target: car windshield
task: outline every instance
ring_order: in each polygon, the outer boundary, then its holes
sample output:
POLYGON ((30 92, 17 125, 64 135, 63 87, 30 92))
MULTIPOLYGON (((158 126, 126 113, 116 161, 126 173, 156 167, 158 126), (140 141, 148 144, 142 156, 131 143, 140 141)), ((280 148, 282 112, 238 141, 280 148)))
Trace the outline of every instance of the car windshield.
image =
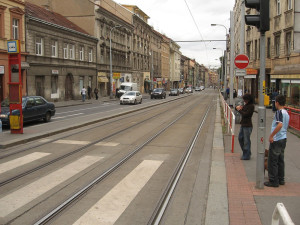
POLYGON ((121 90, 130 91, 131 89, 131 87, 129 86, 121 85, 120 88, 121 90))
POLYGON ((135 96, 135 92, 127 92, 123 95, 126 96, 135 96))
POLYGON ((163 89, 154 89, 154 92, 162 92, 163 89))

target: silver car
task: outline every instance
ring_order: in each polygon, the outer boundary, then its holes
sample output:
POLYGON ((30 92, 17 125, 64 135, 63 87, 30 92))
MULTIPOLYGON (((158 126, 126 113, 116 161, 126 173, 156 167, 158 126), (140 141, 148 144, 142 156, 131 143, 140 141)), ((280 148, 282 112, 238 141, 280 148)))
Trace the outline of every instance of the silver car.
POLYGON ((121 106, 123 104, 135 104, 140 103, 141 105, 142 101, 142 94, 138 91, 128 91, 120 97, 120 102, 121 106))

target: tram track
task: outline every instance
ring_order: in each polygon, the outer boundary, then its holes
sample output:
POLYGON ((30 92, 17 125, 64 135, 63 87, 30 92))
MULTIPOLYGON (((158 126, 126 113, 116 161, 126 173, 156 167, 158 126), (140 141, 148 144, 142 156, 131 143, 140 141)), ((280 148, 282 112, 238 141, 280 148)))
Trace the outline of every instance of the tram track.
MULTIPOLYGON (((168 111, 170 109, 168 109, 161 112, 159 112, 152 116, 134 124, 128 127, 126 125, 126 127, 115 132, 104 137, 102 137, 92 142, 61 156, 41 165, 31 169, 23 172, 15 176, 5 180, 1 181, 0 182, 0 187, 1 187, 14 181, 30 174, 57 162, 68 157, 80 152, 83 151, 89 147, 106 140, 123 132, 134 127, 139 126, 144 123, 168 111)), ((32 150, 39 147, 47 145, 47 144, 55 142, 55 141, 70 137, 71 136, 79 134, 86 132, 86 129, 80 131, 57 138, 50 141, 45 142, 33 147, 23 149, 18 152, 19 153, 27 152, 28 150, 32 150)), ((130 117, 129 115, 128 117, 117 119, 119 120, 110 121, 104 124, 97 125, 93 128, 98 128, 106 125, 110 125, 111 123, 115 123, 122 120, 123 121, 130 117)), ((0 158, 1 159, 17 154, 18 153, 12 153, 14 154, 9 154, 4 157, 0 158)), ((144 113, 146 112, 141 112, 138 114, 144 113)))
MULTIPOLYGON (((162 124, 163 127, 152 135, 146 140, 141 143, 116 163, 110 167, 100 174, 97 178, 93 179, 90 183, 83 187, 78 191, 66 200, 64 201, 39 220, 36 220, 35 224, 46 224, 51 221, 59 215, 63 213, 65 209, 70 207, 81 198, 90 190, 96 185, 100 185, 103 180, 107 177, 113 173, 125 163, 129 160, 146 146, 150 144, 154 140, 180 120, 196 107, 198 105, 189 102, 192 106, 188 107, 181 115, 177 114, 171 117, 175 118, 171 122, 162 124)), ((175 188, 178 181, 191 152, 203 125, 208 114, 210 109, 210 106, 203 117, 201 122, 193 138, 189 141, 188 146, 179 163, 168 184, 166 189, 158 202, 159 202, 158 206, 155 209, 148 223, 149 224, 159 224, 159 222, 164 213, 171 195, 175 188)), ((76 152, 72 153, 72 152, 58 158, 56 160, 61 160, 76 153, 88 148, 97 143, 102 141, 113 137, 127 130, 136 126, 140 126, 147 121, 157 117, 164 113, 160 112, 152 116, 130 126, 126 128, 121 129, 107 136, 92 142, 75 150, 76 152)), ((38 170, 43 168, 56 162, 54 161, 50 161, 42 166, 41 168, 35 168, 38 170)), ((23 175, 25 176, 36 171, 33 170, 29 173, 23 175)), ((8 223, 14 222, 15 219, 11 219, 8 223)), ((165 113, 170 109, 162 111, 165 113)), ((17 177, 15 180, 20 178, 24 176, 17 177)), ((19 217, 23 215, 19 215, 19 217)), ((6 184, 0 185, 1 186, 6 184)))

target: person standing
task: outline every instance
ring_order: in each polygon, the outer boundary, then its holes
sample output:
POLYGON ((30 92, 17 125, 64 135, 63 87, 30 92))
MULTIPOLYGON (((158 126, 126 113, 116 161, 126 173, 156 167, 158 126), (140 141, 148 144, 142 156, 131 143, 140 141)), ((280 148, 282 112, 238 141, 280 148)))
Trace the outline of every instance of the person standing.
POLYGON ((236 110, 240 113, 242 117, 241 121, 241 125, 238 137, 239 143, 243 153, 241 159, 242 160, 250 160, 251 156, 251 142, 250 138, 252 131, 253 127, 252 122, 252 117, 254 110, 254 105, 252 96, 250 94, 246 94, 242 97, 244 101, 244 106, 241 105, 236 107, 236 110))
POLYGON ((289 123, 289 114, 284 108, 285 103, 286 99, 283 95, 278 95, 275 99, 275 106, 277 110, 274 115, 271 127, 271 133, 269 137, 269 141, 270 143, 269 147, 268 164, 268 175, 269 181, 265 182, 264 185, 270 187, 277 187, 285 184, 285 172, 284 151, 286 146, 287 138, 287 130, 289 123))
POLYGON ((95 87, 94 92, 96 100, 98 100, 98 91, 97 87, 95 87))
POLYGON ((86 96, 86 89, 83 85, 82 91, 81 89, 82 101, 85 102, 86 96))

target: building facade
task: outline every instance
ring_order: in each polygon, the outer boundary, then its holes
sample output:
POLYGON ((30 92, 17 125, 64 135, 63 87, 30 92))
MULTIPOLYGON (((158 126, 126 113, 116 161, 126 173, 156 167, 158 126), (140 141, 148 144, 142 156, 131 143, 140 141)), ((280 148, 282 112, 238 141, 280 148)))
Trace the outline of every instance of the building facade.
POLYGON ((27 60, 30 65, 27 74, 27 89, 28 95, 35 95, 42 96, 49 100, 55 101, 62 100, 80 99, 82 86, 89 87, 96 83, 96 48, 98 40, 59 14, 39 6, 26 2, 25 6, 26 14, 26 48, 28 53, 27 60))
POLYGON ((24 0, 15 1, 13 0, 8 0, 0 3, 0 102, 9 96, 9 84, 8 86, 9 78, 9 67, 7 45, 7 40, 20 40, 21 52, 21 68, 22 90, 22 94, 25 95, 26 93, 26 69, 28 68, 28 64, 25 59, 26 55, 25 42, 25 4, 24 0))

